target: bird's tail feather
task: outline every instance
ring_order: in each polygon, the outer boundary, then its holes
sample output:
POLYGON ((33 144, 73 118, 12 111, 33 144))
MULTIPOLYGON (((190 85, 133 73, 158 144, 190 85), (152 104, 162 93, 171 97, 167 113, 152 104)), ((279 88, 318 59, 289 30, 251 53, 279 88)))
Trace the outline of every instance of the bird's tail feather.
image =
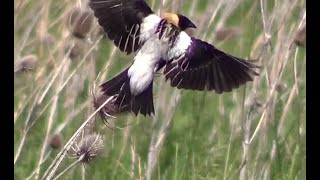
POLYGON ((153 95, 153 82, 151 82, 147 89, 143 91, 143 92, 136 96, 132 99, 131 106, 132 112, 136 114, 136 116, 139 112, 145 116, 148 115, 154 114, 154 110, 153 95))
POLYGON ((120 108, 125 106, 129 106, 132 97, 130 89, 130 79, 128 75, 128 69, 130 68, 126 68, 126 69, 108 81, 99 86, 100 87, 103 93, 108 96, 115 96, 116 98, 114 104, 120 108))
POLYGON ((123 85, 127 82, 125 81, 129 81, 128 73, 128 69, 130 68, 127 68, 119 74, 114 77, 110 80, 106 82, 101 85, 100 86, 104 94, 111 96, 118 94, 123 85))
POLYGON ((115 105, 119 107, 119 108, 128 106, 131 111, 136 115, 139 113, 143 114, 144 116, 154 114, 153 94, 153 90, 152 81, 150 84, 148 88, 143 91, 143 92, 136 96, 131 95, 130 84, 130 78, 128 75, 128 71, 129 67, 114 77, 110 80, 106 82, 101 85, 100 86, 104 94, 110 96, 116 96, 115 105))

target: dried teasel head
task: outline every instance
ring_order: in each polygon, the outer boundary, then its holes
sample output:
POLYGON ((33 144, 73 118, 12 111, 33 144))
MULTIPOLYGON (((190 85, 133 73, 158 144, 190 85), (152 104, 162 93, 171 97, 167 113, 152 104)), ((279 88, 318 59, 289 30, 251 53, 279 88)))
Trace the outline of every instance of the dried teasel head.
POLYGON ((278 92, 282 92, 286 90, 287 88, 287 84, 285 83, 278 82, 276 85, 275 90, 278 92))
POLYGON ((49 142, 50 147, 54 149, 60 149, 63 143, 63 140, 61 134, 54 134, 51 138, 49 142))
POLYGON ((54 37, 50 34, 48 33, 44 33, 40 35, 39 38, 40 43, 48 47, 52 47, 54 45, 55 41, 54 37))
POLYGON ((95 133, 91 134, 85 135, 80 139, 80 141, 76 143, 72 146, 72 148, 74 152, 74 156, 78 161, 83 163, 86 164, 93 160, 94 159, 101 153, 104 148, 104 143, 102 135, 95 133))
POLYGON ((81 54, 82 50, 83 50, 81 45, 78 43, 76 43, 71 47, 70 58, 73 59, 77 57, 81 54))
POLYGON ((298 31, 294 39, 294 43, 298 46, 305 46, 306 42, 306 25, 303 25, 298 31))
POLYGON ((82 53, 83 49, 83 47, 81 43, 77 41, 74 43, 68 43, 65 47, 65 52, 68 52, 70 49, 70 53, 69 55, 70 59, 75 59, 82 53))
POLYGON ((26 72, 31 70, 35 68, 36 65, 38 60, 37 56, 36 56, 32 54, 31 55, 27 55, 23 57, 19 60, 17 62, 15 65, 14 73, 15 72, 26 72))
POLYGON ((82 39, 86 37, 91 28, 93 20, 93 15, 91 11, 85 10, 78 8, 76 8, 72 10, 69 17, 68 25, 70 26, 72 34, 76 37, 80 39, 82 39))
MULTIPOLYGON (((121 107, 119 107, 114 104, 115 100, 116 99, 112 99, 111 101, 104 105, 104 106, 99 112, 100 117, 104 120, 111 116, 113 116, 117 115, 121 113, 128 112, 128 105, 124 105, 121 107)), ((104 94, 94 97, 94 100, 93 105, 95 109, 97 109, 106 102, 106 101, 111 97, 104 94)))

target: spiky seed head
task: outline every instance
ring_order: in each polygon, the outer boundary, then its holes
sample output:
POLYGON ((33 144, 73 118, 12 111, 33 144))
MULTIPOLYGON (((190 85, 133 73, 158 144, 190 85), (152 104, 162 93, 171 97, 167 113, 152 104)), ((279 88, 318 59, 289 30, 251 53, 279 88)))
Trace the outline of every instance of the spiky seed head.
POLYGON ((65 52, 67 53, 70 49, 70 53, 69 55, 70 59, 76 59, 78 56, 79 58, 79 56, 83 50, 83 48, 82 44, 78 41, 74 42, 76 43, 67 43, 65 47, 65 52))
POLYGON ((22 71, 24 72, 29 71, 35 68, 36 64, 38 59, 36 55, 30 54, 31 55, 27 55, 23 57, 19 60, 18 61, 16 65, 15 66, 15 70, 13 71, 18 72, 22 72, 22 71))
POLYGON ((40 43, 48 47, 52 47, 55 41, 54 37, 50 34, 48 33, 46 33, 44 34, 39 37, 40 43))
POLYGON ((81 12, 81 9, 79 8, 73 8, 70 12, 68 16, 68 17, 67 25, 69 26, 75 24, 81 12))
POLYGON ((87 135, 85 135, 74 147, 75 151, 76 149, 75 155, 78 160, 83 163, 88 163, 92 160, 96 158, 102 151, 104 148, 104 144, 102 135, 95 133, 87 135))
MULTIPOLYGON (((112 115, 113 115, 117 113, 117 107, 111 102, 107 103, 100 111, 100 113, 99 111, 101 117, 104 117, 106 113, 112 115)), ((95 109, 97 109, 111 96, 108 96, 104 94, 103 94, 99 96, 94 99, 93 105, 95 109)))
POLYGON ((278 92, 282 92, 287 89, 287 84, 279 82, 276 84, 275 90, 278 92))
MULTIPOLYGON (((108 118, 109 115, 114 116, 118 114, 123 113, 128 111, 128 106, 125 106, 119 107, 115 105, 115 99, 107 103, 99 112, 100 115, 102 119, 104 119, 108 118)), ((104 104, 106 100, 110 98, 110 96, 103 94, 97 97, 94 97, 94 100, 93 105, 95 109, 97 109, 102 105, 104 104)))
POLYGON ((54 134, 51 138, 49 142, 50 147, 54 149, 60 149, 63 143, 63 139, 61 135, 62 134, 54 134))
POLYGON ((298 31, 294 39, 294 43, 298 46, 305 46, 306 42, 306 25, 303 25, 298 31))
POLYGON ((70 16, 69 23, 71 26, 71 31, 74 36, 80 39, 81 39, 85 38, 87 34, 90 30, 92 25, 93 19, 93 13, 87 10, 83 10, 77 8, 72 10, 70 16))
POLYGON ((73 59, 77 57, 81 54, 82 50, 82 46, 78 43, 76 42, 72 48, 71 47, 70 58, 73 59))

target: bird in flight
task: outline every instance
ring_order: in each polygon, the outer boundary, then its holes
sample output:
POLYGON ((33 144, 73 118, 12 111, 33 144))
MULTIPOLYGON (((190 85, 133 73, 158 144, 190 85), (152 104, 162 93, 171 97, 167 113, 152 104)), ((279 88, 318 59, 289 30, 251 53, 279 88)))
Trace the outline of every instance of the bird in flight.
POLYGON ((188 35, 184 30, 196 27, 188 18, 180 14, 169 13, 165 13, 160 17, 154 13, 144 0, 90 0, 89 5, 94 12, 95 16, 105 32, 108 38, 122 51, 128 54, 135 53, 134 62, 122 72, 100 86, 104 94, 110 96, 115 96, 115 103, 119 108, 128 107, 136 115, 143 114, 144 116, 154 114, 153 93, 153 81, 155 73, 162 69, 166 79, 171 81, 170 86, 183 89, 203 91, 205 90, 209 91, 213 90, 219 94, 230 91, 244 84, 248 81, 252 81, 254 76, 260 75, 254 70, 260 67, 239 58, 228 54, 216 48, 212 45, 206 42, 188 35))

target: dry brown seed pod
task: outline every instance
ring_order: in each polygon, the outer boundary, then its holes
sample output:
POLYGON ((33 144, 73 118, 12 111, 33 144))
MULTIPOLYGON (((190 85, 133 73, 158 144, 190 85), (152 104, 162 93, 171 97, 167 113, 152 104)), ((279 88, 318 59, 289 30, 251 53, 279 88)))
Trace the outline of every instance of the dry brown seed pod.
POLYGON ((82 44, 80 42, 76 41, 75 43, 69 43, 65 46, 65 50, 66 54, 70 49, 70 53, 69 56, 71 59, 75 59, 76 58, 80 55, 83 50, 82 44))
POLYGON ((77 57, 81 54, 82 50, 82 46, 78 43, 75 43, 73 47, 71 49, 69 58, 70 57, 72 59, 76 58, 77 57))
POLYGON ((13 71, 18 72, 24 71, 24 72, 34 69, 38 60, 37 56, 32 54, 28 55, 27 55, 23 57, 19 60, 15 66, 15 70, 13 71))
POLYGON ((63 140, 61 135, 59 134, 54 134, 51 138, 49 142, 50 147, 54 149, 60 149, 63 143, 63 140))
POLYGON ((71 25, 71 31, 74 36, 81 39, 85 38, 87 34, 90 30, 92 25, 93 20, 93 16, 92 12, 85 10, 77 9, 73 9, 71 12, 69 22, 70 27, 71 25))
POLYGON ((281 83, 279 81, 276 85, 275 89, 277 92, 281 92, 287 89, 287 85, 285 83, 281 83))
MULTIPOLYGON (((117 115, 121 113, 128 112, 128 105, 124 105, 121 107, 120 108, 118 107, 114 104, 115 100, 116 99, 113 99, 104 106, 99 112, 100 115, 102 119, 105 119, 109 117, 107 116, 113 116, 117 115)), ((111 97, 104 94, 102 94, 96 98, 95 96, 94 100, 93 105, 95 109, 97 109, 103 104, 104 104, 107 99, 111 97)))
POLYGON ((305 46, 306 42, 306 25, 305 25, 301 27, 298 31, 294 39, 294 43, 298 46, 305 46))
POLYGON ((55 41, 53 36, 48 33, 47 33, 43 35, 42 34, 39 38, 41 43, 42 44, 48 47, 52 47, 54 43, 54 41, 55 41))

